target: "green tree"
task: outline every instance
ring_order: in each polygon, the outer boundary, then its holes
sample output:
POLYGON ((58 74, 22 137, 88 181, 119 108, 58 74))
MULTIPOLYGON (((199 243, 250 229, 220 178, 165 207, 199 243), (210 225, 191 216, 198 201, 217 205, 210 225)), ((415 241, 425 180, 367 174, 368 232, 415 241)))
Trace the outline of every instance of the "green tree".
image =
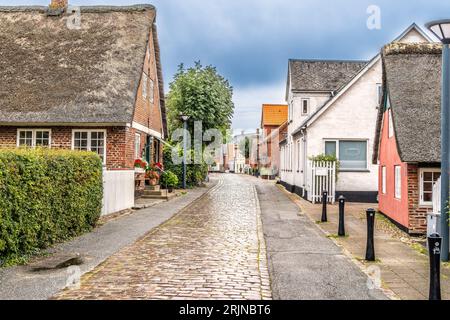
POLYGON ((228 81, 218 73, 215 67, 211 66, 203 67, 200 62, 196 62, 194 67, 185 69, 183 64, 180 65, 178 71, 170 85, 170 90, 167 97, 168 125, 171 132, 176 129, 182 127, 182 123, 179 117, 181 113, 190 116, 188 123, 189 131, 193 134, 194 121, 201 121, 203 131, 210 129, 219 129, 225 137, 231 125, 231 121, 234 111, 234 105, 232 99, 233 89, 228 81))

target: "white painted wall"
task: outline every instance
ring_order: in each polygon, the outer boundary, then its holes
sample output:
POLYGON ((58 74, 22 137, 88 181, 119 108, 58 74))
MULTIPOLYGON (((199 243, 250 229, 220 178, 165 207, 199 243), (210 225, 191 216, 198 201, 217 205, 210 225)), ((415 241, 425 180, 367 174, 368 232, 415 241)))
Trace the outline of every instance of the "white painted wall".
POLYGON ((380 59, 366 73, 337 100, 314 122, 307 128, 307 157, 325 153, 325 140, 329 139, 344 140, 367 140, 367 158, 368 168, 367 172, 340 172, 336 190, 339 191, 377 191, 378 187, 378 166, 372 164, 373 147, 378 108, 378 97, 377 84, 382 83, 382 66, 380 59))

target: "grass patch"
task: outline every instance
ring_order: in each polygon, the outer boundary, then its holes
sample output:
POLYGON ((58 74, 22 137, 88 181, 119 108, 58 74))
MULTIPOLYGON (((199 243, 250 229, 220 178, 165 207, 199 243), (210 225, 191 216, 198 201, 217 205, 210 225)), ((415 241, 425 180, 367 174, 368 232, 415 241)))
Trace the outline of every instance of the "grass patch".
POLYGON ((354 256, 355 259, 360 262, 364 264, 371 263, 373 264, 374 263, 376 264, 381 263, 381 260, 377 258, 376 257, 375 261, 370 261, 364 260, 366 259, 358 256, 354 256))
POLYGON ((427 255, 428 255, 428 252, 425 247, 418 243, 411 243, 410 246, 412 248, 416 251, 420 253, 420 254, 427 255))
POLYGON ((340 236, 337 234, 330 234, 326 236, 328 237, 327 238, 337 239, 342 238, 349 238, 349 234, 347 234, 344 236, 340 236))

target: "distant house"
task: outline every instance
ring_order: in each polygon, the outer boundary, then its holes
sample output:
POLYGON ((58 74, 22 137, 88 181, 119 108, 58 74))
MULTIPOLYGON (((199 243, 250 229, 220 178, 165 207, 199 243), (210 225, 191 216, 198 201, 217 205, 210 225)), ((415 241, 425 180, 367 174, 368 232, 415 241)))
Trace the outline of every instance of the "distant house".
POLYGON ((161 141, 167 134, 162 75, 157 32, 155 23, 156 11, 152 5, 139 5, 123 7, 81 7, 81 24, 76 28, 71 28, 68 23, 71 12, 67 12, 67 1, 54 0, 50 7, 0 7, 0 32, 1 36, 0 55, 0 147, 24 146, 56 148, 93 151, 100 156, 106 170, 134 170, 135 159, 144 158, 150 162, 161 162, 161 141))
POLYGON ((273 178, 279 174, 279 165, 280 157, 279 153, 280 131, 280 127, 287 122, 288 112, 288 105, 272 104, 263 104, 262 108, 261 119, 262 136, 259 145, 259 167, 262 178, 273 178))
MULTIPOLYGON (((286 140, 280 142, 281 174, 281 182, 289 190, 309 200, 317 194, 321 194, 322 190, 317 190, 316 180, 312 176, 312 171, 310 158, 322 154, 335 155, 341 164, 335 189, 337 195, 344 195, 348 201, 359 202, 376 202, 378 190, 378 165, 371 162, 373 149, 376 121, 382 93, 382 64, 380 54, 369 61, 325 60, 289 60, 286 95, 288 105, 288 132, 286 140)), ((428 42, 432 40, 414 23, 402 33, 394 42, 428 42)))
POLYGON ((422 234, 426 232, 427 212, 431 211, 433 198, 433 186, 440 177, 440 114, 441 44, 393 44, 386 47, 383 52, 384 98, 383 108, 379 109, 373 163, 378 163, 380 167, 379 174, 379 210, 393 220, 403 229, 412 234, 422 234))

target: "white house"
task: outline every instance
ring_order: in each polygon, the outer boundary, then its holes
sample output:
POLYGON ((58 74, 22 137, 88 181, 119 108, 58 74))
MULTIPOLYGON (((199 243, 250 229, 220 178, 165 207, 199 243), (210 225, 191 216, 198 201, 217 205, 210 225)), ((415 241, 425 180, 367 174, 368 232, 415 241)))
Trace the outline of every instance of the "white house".
MULTIPOLYGON (((376 202, 378 186, 378 166, 371 163, 378 109, 381 101, 382 67, 381 58, 379 54, 369 61, 317 60, 289 60, 286 96, 288 106, 288 137, 280 143, 280 156, 281 182, 289 191, 294 192, 307 199, 312 200, 313 177, 310 158, 322 154, 335 154, 340 162, 340 169, 335 187, 336 195, 344 195, 348 201, 359 202, 376 202)), ((412 24, 393 42, 429 42, 433 41, 416 24, 412 24)))

